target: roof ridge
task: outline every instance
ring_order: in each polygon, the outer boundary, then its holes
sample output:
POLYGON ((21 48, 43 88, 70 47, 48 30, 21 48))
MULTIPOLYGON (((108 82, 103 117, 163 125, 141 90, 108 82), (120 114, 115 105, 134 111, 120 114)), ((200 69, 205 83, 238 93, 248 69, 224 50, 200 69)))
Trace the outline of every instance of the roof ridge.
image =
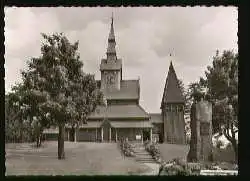
POLYGON ((144 110, 144 108, 141 108, 143 107, 139 104, 136 105, 142 110, 142 111, 148 115, 148 117, 150 117, 149 113, 144 110))

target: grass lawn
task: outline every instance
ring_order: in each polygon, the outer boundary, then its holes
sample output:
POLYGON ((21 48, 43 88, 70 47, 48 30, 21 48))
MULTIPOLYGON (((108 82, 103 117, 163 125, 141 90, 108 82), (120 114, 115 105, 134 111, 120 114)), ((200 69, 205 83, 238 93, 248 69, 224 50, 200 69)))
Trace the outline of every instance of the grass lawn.
POLYGON ((5 144, 6 154, 6 175, 136 175, 145 172, 147 172, 151 169, 144 164, 136 162, 133 158, 126 158, 122 157, 116 143, 87 143, 83 142, 79 143, 69 142, 65 142, 65 152, 66 160, 57 160, 57 142, 46 142, 42 144, 42 148, 32 148, 29 143, 17 144, 5 144))
POLYGON ((217 148, 213 148, 213 157, 215 162, 225 162, 234 163, 235 161, 235 157, 233 148, 229 146, 228 148, 222 149, 217 148))
MULTIPOLYGON (((186 158, 189 151, 189 145, 185 145, 167 144, 159 144, 159 147, 162 158, 166 161, 169 161, 175 158, 186 158)), ((234 162, 234 153, 233 149, 229 147, 230 148, 224 149, 213 148, 213 152, 214 162, 225 162, 230 163, 234 162)))
POLYGON ((159 144, 159 148, 162 158, 166 161, 170 161, 174 159, 175 158, 186 158, 189 151, 189 145, 184 145, 168 144, 159 144))

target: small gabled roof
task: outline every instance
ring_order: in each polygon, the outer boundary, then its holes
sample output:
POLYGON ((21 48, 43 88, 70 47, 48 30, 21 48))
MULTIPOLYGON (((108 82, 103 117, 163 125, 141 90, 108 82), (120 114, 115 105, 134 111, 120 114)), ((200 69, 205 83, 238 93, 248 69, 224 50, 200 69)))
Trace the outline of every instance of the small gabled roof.
MULTIPOLYGON (((103 91, 103 93, 106 99, 109 100, 138 100, 140 97, 140 84, 139 80, 121 80, 120 85, 120 90, 113 90, 109 92, 108 90, 103 91)), ((100 90, 101 87, 101 80, 96 80, 97 85, 100 90)))
POLYGON ((168 103, 184 103, 185 101, 178 83, 178 79, 173 66, 172 61, 170 63, 168 74, 166 80, 164 91, 162 99, 161 106, 162 106, 168 103))
POLYGON ((142 118, 149 119, 149 115, 148 114, 141 106, 135 104, 133 105, 110 105, 106 107, 104 106, 98 106, 94 112, 89 115, 88 119, 92 119, 115 118, 119 119, 119 118, 123 119, 132 118, 142 118))

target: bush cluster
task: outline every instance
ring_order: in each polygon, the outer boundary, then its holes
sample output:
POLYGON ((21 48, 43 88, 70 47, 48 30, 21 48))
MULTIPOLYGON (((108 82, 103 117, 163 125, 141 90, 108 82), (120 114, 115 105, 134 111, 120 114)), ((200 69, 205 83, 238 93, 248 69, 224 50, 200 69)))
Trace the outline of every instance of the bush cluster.
POLYGON ((233 170, 237 170, 237 164, 236 166, 235 164, 233 169, 232 166, 226 164, 218 163, 214 163, 208 162, 204 163, 200 163, 186 162, 186 160, 185 159, 177 158, 170 161, 162 164, 159 171, 159 175, 186 175, 184 176, 193 175, 199 175, 201 170, 203 169, 210 170, 229 170, 227 169, 233 170))
POLYGON ((162 164, 159 171, 159 175, 181 175, 186 176, 193 175, 197 175, 199 174, 201 169, 201 165, 198 163, 188 163, 183 159, 179 158, 176 158, 169 162, 165 163, 162 164))
POLYGON ((156 143, 146 142, 145 145, 146 152, 147 150, 155 160, 160 163, 162 159, 161 158, 159 148, 158 148, 156 143))
POLYGON ((128 141, 121 141, 120 143, 120 147, 123 154, 124 155, 128 157, 134 157, 135 155, 134 151, 131 144, 128 143, 128 141))

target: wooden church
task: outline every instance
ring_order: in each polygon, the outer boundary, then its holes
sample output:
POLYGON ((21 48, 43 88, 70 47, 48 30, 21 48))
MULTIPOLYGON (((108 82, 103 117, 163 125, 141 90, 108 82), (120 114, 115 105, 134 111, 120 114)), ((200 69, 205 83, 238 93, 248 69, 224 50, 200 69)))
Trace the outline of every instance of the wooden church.
MULTIPOLYGON (((142 142, 146 140, 155 140, 162 142, 177 144, 185 144, 186 142, 185 134, 184 111, 184 99, 178 84, 178 81, 172 62, 170 64, 163 95, 161 105, 161 113, 155 114, 147 113, 140 104, 140 79, 130 80, 124 80, 122 72, 122 59, 118 59, 116 53, 116 46, 113 17, 112 18, 108 41, 108 45, 106 54, 106 58, 101 60, 100 66, 101 76, 101 80, 97 80, 98 85, 103 93, 106 100, 106 106, 98 106, 95 111, 91 114, 89 116, 86 124, 81 125, 73 130, 66 127, 65 132, 65 140, 72 141, 106 142, 116 142, 122 139, 127 139, 130 141, 135 141, 142 142)), ((47 138, 51 137, 53 133, 47 130, 46 129, 47 138)))

